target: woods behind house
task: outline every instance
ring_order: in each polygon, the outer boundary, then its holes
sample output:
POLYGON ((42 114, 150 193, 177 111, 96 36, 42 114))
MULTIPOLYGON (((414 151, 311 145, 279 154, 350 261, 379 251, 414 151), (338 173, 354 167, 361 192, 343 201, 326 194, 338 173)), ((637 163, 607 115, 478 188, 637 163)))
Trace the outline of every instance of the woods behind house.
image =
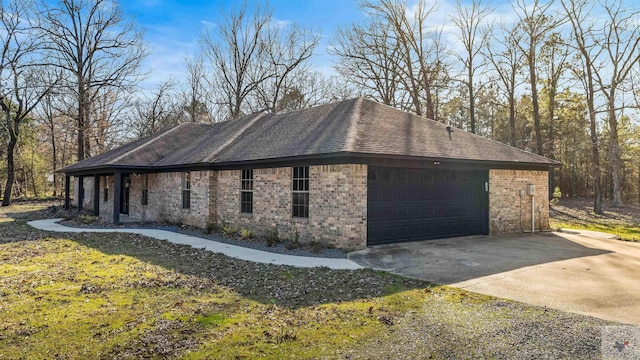
POLYGON ((277 22, 269 5, 239 2, 224 9, 217 27, 201 30, 198 51, 184 60, 184 75, 164 81, 151 90, 142 90, 139 83, 151 74, 142 66, 151 49, 145 44, 142 29, 111 0, 63 0, 59 1, 3 0, 0 12, 0 113, 2 117, 0 131, 0 184, 4 207, 15 197, 60 196, 63 182, 55 172, 64 166, 184 122, 208 123, 231 120, 256 111, 285 112, 361 96, 562 162, 553 177, 557 196, 592 196, 595 213, 601 213, 603 199, 609 199, 616 206, 640 201, 640 21, 640 11, 619 0, 510 1, 507 10, 475 0, 464 3, 386 0, 360 2, 363 16, 329 34, 315 24, 277 22), (323 36, 330 38, 328 52, 333 61, 333 74, 319 71, 313 62, 323 36), (452 7, 443 20, 442 6, 452 7))

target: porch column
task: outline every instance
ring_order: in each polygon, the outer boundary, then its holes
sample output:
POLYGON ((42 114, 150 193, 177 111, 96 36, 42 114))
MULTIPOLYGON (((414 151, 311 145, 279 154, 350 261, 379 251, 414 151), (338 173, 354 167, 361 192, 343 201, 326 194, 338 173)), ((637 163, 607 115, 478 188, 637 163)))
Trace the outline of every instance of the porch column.
POLYGON ((80 211, 83 209, 84 195, 84 189, 83 182, 84 176, 78 176, 78 182, 79 182, 77 198, 78 204, 78 211, 80 211))
POLYGON ((99 206, 100 200, 100 176, 98 175, 94 175, 94 192, 93 196, 94 206, 94 216, 99 216, 100 214, 100 204, 99 206))
POLYGON ((64 209, 67 210, 70 208, 70 176, 65 174, 65 182, 64 189, 65 193, 64 198, 64 209))
POLYGON ((121 196, 122 186, 122 179, 121 172, 117 171, 114 174, 114 180, 113 203, 113 223, 118 225, 119 221, 119 216, 121 209, 121 196))

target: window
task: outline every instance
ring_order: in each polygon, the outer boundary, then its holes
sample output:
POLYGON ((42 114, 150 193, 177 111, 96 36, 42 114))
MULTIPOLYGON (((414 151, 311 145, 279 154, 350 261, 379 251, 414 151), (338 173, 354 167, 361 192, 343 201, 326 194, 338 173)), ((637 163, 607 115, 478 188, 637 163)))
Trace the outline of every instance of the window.
POLYGON ((190 207, 190 195, 191 185, 190 176, 190 172, 184 172, 182 176, 182 205, 183 209, 189 209, 190 207))
POLYGON ((106 175, 104 178, 103 195, 103 200, 104 202, 108 202, 108 189, 109 183, 108 178, 106 175))
POLYGON ((241 187, 241 213, 252 213, 253 207, 253 169, 246 170, 242 170, 241 187))
POLYGON ((144 174, 143 176, 142 193, 141 201, 141 205, 145 206, 148 205, 148 174, 144 174))
POLYGON ((301 167, 293 167, 293 174, 292 178, 293 182, 293 186, 292 217, 309 218, 309 166, 303 166, 301 167))

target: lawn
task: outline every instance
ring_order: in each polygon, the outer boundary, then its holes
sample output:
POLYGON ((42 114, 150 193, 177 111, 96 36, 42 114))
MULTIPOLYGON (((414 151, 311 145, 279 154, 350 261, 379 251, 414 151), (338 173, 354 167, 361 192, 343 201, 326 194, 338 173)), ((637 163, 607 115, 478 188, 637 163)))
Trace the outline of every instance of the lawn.
POLYGON ((324 268, 304 269, 246 262, 201 250, 135 235, 123 234, 62 234, 39 231, 25 224, 28 219, 57 216, 47 203, 24 203, 0 210, 0 359, 128 359, 151 358, 218 359, 269 359, 504 358, 599 358, 601 327, 610 323, 596 319, 479 295, 444 286, 439 286, 371 270, 337 271, 324 268))
POLYGON ((588 230, 604 232, 618 235, 620 239, 630 241, 640 241, 640 205, 637 203, 628 203, 620 208, 613 207, 611 203, 606 201, 603 202, 603 214, 599 215, 593 212, 593 199, 583 198, 562 198, 553 201, 550 210, 550 226, 554 229, 560 229, 564 228, 588 230))

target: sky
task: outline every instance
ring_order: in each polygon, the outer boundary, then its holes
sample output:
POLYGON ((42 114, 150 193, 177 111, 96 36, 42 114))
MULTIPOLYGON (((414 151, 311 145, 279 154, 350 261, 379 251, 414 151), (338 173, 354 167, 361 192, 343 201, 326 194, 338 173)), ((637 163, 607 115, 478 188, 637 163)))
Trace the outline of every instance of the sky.
MULTIPOLYGON (((150 54, 143 64, 151 76, 140 85, 146 90, 152 90, 161 82, 172 78, 177 80, 184 74, 185 58, 196 53, 201 32, 207 28, 215 32, 215 27, 221 20, 221 14, 223 10, 232 8, 234 2, 217 0, 143 0, 129 1, 123 0, 120 4, 126 14, 133 17, 136 23, 143 29, 145 39, 149 45, 150 54)), ((326 50, 330 39, 338 26, 347 25, 362 16, 356 1, 346 0, 271 0, 269 4, 277 21, 292 22, 309 27, 322 34, 321 42, 312 60, 316 69, 329 74, 332 66, 331 59, 326 50)), ((250 8, 255 1, 248 1, 250 8)))
MULTIPOLYGON (((228 12, 236 5, 241 4, 241 0, 121 0, 120 4, 125 14, 132 17, 143 31, 150 53, 143 65, 150 76, 140 85, 147 91, 155 89, 159 83, 170 79, 179 80, 185 75, 185 57, 194 55, 197 51, 200 34, 206 29, 213 32, 222 20, 223 10, 228 12)), ((328 75, 332 74, 333 59, 327 52, 331 39, 339 26, 347 26, 362 19, 364 15, 358 6, 358 0, 270 0, 269 4, 273 12, 274 20, 285 24, 294 22, 300 25, 313 29, 321 34, 321 41, 311 61, 316 70, 328 75)), ((438 10, 430 17, 435 24, 443 27, 443 33, 449 50, 462 50, 460 42, 456 40, 455 30, 448 17, 455 12, 455 0, 438 0, 438 10)), ((507 0, 485 0, 481 3, 491 6, 493 10, 489 20, 500 21, 516 21, 516 16, 507 0)), ((259 0, 246 0, 251 10, 257 3, 265 3, 259 0)), ((623 5, 636 6, 635 0, 622 0, 623 5)), ((462 0, 463 5, 472 0, 462 0)), ((428 4, 437 0, 427 0, 428 4)), ((409 4, 416 1, 408 0, 409 4)))

